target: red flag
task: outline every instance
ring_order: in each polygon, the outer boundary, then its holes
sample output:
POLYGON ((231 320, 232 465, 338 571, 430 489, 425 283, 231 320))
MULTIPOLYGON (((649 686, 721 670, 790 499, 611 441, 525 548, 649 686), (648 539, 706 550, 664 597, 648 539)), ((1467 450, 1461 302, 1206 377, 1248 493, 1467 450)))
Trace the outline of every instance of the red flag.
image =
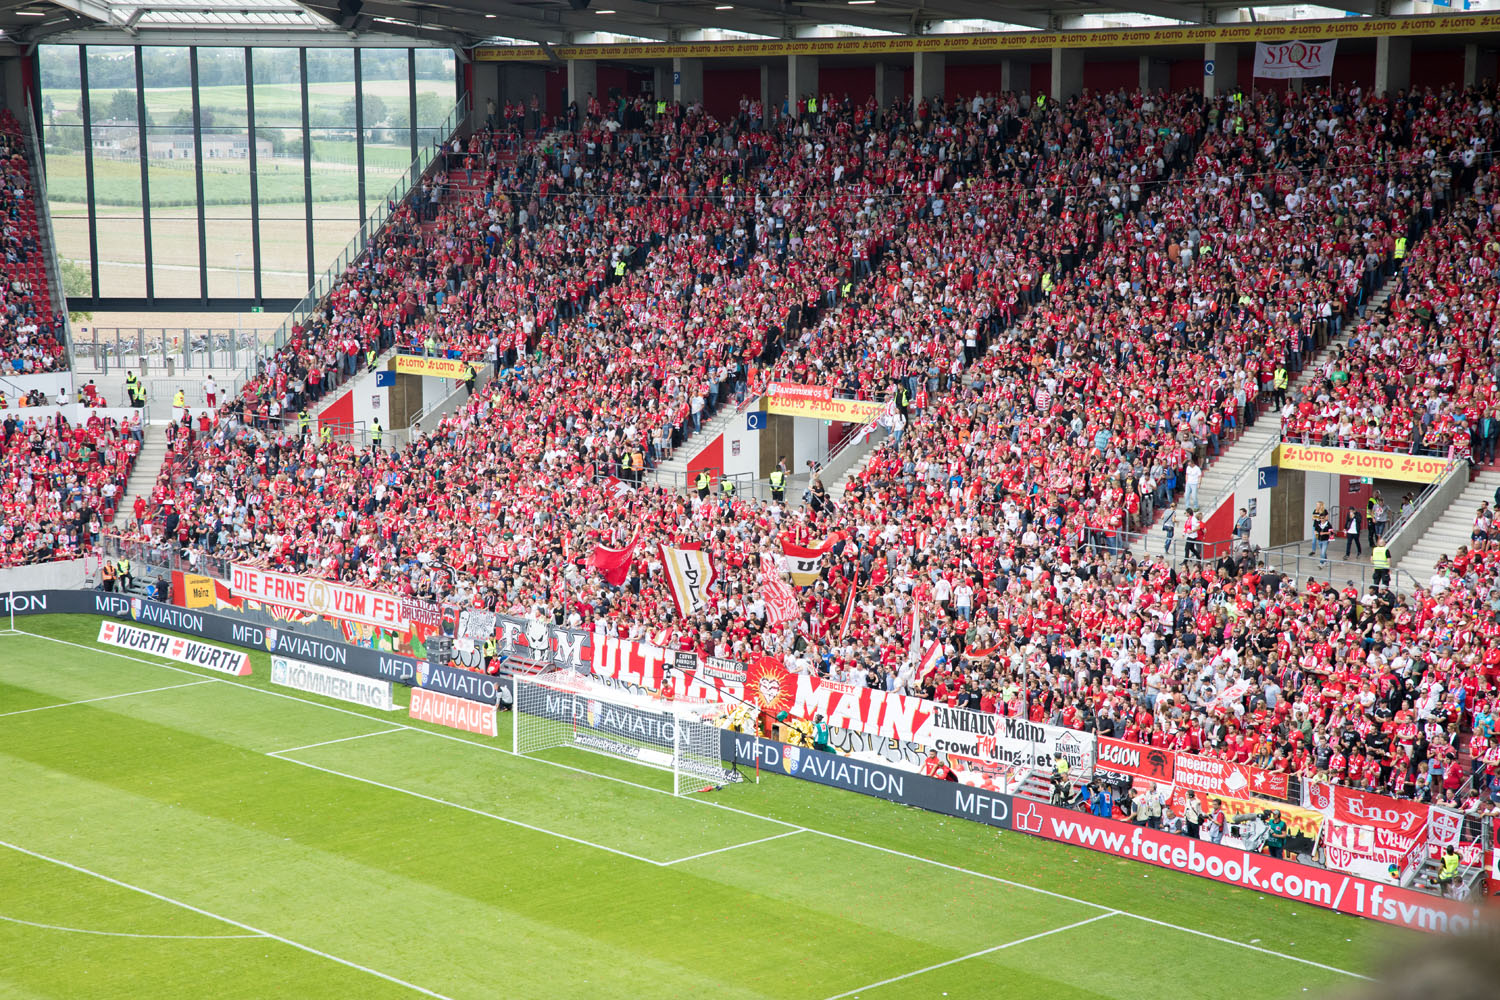
POLYGON ((763 553, 761 557, 762 573, 762 595, 767 608, 767 622, 769 626, 774 627, 797 617, 799 609, 795 590, 779 578, 776 558, 763 553))
POLYGON ((611 586, 619 587, 625 583, 638 539, 633 538, 624 549, 611 549, 601 545, 597 545, 591 557, 591 563, 611 586))
POLYGON ((842 618, 839 640, 842 643, 847 635, 852 620, 857 590, 857 577, 850 580, 849 594, 842 618))
POLYGON ((945 660, 941 641, 935 639, 930 645, 916 668, 916 682, 920 684, 926 680, 936 669, 939 664, 945 660))

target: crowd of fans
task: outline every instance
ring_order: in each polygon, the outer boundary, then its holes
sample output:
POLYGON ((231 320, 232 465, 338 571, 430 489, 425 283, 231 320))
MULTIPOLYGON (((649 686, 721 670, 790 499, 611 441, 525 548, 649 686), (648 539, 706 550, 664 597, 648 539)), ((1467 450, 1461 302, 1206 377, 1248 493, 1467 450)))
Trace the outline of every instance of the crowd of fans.
POLYGON ((4 255, 0 275, 0 376, 64 370, 68 367, 64 316, 54 311, 39 240, 36 209, 20 124, 10 111, 0 111, 0 244, 4 255))
MULTIPOLYGON (((1352 332, 1347 345, 1327 360, 1312 387, 1287 403, 1282 416, 1283 438, 1304 443, 1446 456, 1486 464, 1493 462, 1500 433, 1500 416, 1496 412, 1496 376, 1500 369, 1492 340, 1500 282, 1500 245, 1495 214, 1500 207, 1500 172, 1490 165, 1478 173, 1471 164, 1466 170, 1477 173, 1471 195, 1440 219, 1438 226, 1400 262, 1400 281, 1385 309, 1352 332)), ((1473 150, 1464 159, 1477 158, 1473 150)))
POLYGON ((522 143, 482 130, 447 152, 448 169, 403 206, 369 258, 352 267, 321 311, 215 419, 176 427, 161 481, 136 518, 139 535, 238 560, 642 636, 730 658, 768 650, 797 670, 1030 717, 1409 795, 1452 798, 1467 781, 1459 750, 1475 761, 1467 808, 1489 809, 1500 791, 1485 771, 1500 654, 1490 596, 1490 553, 1463 553, 1415 594, 1361 593, 1282 579, 1235 555, 1210 565, 1126 552, 1125 534, 1150 522, 1275 394, 1277 368, 1300 369, 1398 265, 1413 282, 1418 256, 1489 198, 1490 95, 1446 90, 1391 99, 1312 90, 1205 100, 1196 95, 1092 94, 1062 104, 1009 95, 927 109, 824 108, 817 116, 718 123, 694 107, 653 116, 594 103, 570 131, 522 143), (836 504, 816 479, 805 505, 686 495, 640 474, 688 436, 706 413, 774 377, 899 400, 890 434, 836 504), (431 432, 400 451, 320 441, 276 420, 394 343, 497 361, 501 374, 431 432), (827 540, 831 546, 794 622, 766 626, 760 555, 827 540), (708 614, 678 620, 656 556, 656 542, 702 542, 720 573, 708 614), (634 543, 637 555, 624 588, 610 589, 588 566, 594 547, 634 543), (917 678, 913 652, 941 641, 947 663, 917 678), (1242 697, 1214 701, 1237 678, 1250 681, 1242 697))
POLYGON ((83 423, 73 424, 60 414, 30 419, 23 412, 6 414, 0 426, 0 481, 6 485, 0 500, 0 567, 72 558, 89 553, 112 518, 141 445, 136 425, 125 426, 115 419, 91 415, 83 423))

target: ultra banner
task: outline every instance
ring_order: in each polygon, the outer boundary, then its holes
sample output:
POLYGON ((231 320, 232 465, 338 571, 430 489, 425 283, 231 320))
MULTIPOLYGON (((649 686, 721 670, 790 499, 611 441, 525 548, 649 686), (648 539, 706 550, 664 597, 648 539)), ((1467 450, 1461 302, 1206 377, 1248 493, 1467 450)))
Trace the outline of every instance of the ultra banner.
POLYGON ((1064 758, 1075 773, 1088 773, 1093 767, 1095 735, 1014 717, 954 708, 927 702, 932 711, 926 726, 917 728, 909 738, 940 752, 1018 768, 1050 768, 1058 757, 1064 758))

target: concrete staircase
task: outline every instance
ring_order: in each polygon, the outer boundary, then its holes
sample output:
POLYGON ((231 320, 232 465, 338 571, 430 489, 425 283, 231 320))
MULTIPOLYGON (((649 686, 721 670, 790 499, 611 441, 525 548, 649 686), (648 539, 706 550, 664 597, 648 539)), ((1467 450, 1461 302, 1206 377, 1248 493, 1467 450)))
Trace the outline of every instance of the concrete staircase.
MULTIPOLYGON (((1197 510, 1202 517, 1212 514, 1223 500, 1231 494, 1252 468, 1270 463, 1274 448, 1280 437, 1280 417, 1275 411, 1266 411, 1215 459, 1206 466, 1199 485, 1197 510)), ((1303 370, 1290 384, 1288 398, 1296 398, 1298 392, 1316 384, 1323 365, 1336 347, 1345 347, 1353 330, 1363 322, 1362 318, 1345 324, 1339 336, 1331 341, 1313 358, 1305 364, 1303 370)), ((1131 550, 1136 556, 1161 555, 1165 539, 1158 520, 1133 542, 1131 550)), ((1380 287, 1367 303, 1366 316, 1376 313, 1399 287, 1399 274, 1395 274, 1380 287)), ((1185 509, 1180 503, 1175 551, 1180 559, 1183 550, 1181 524, 1185 509)))
POLYGON ((133 506, 137 495, 149 498, 167 454, 167 424, 160 422, 147 425, 144 429, 142 446, 127 483, 124 495, 116 508, 112 526, 116 528, 129 526, 134 517, 133 506))
POLYGON ((691 435, 665 460, 645 474, 664 488, 683 493, 691 487, 690 471, 687 463, 713 438, 727 430, 737 421, 745 421, 745 411, 740 410, 731 397, 722 403, 717 413, 704 422, 700 431, 691 435))
POLYGON ((1493 502, 1496 490, 1500 485, 1500 471, 1487 471, 1479 474, 1438 517, 1412 548, 1394 566, 1412 576, 1418 584, 1425 586, 1441 556, 1454 554, 1460 545, 1469 545, 1474 516, 1481 503, 1486 500, 1493 502))

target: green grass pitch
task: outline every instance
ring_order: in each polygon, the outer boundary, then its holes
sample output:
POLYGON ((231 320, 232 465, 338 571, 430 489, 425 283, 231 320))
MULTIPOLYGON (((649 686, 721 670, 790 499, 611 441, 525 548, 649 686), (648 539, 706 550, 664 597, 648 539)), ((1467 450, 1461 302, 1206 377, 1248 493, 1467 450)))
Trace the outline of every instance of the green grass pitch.
POLYGON ((254 653, 255 675, 240 681, 98 647, 98 618, 18 618, 19 633, 0 634, 0 998, 46 998, 601 998, 1106 998, 1319 996, 1379 973, 1378 959, 1420 944, 1415 935, 1298 904, 776 776, 685 799, 663 794, 669 775, 564 748, 537 758, 510 755, 505 716, 500 744, 268 685, 268 656, 254 653))

